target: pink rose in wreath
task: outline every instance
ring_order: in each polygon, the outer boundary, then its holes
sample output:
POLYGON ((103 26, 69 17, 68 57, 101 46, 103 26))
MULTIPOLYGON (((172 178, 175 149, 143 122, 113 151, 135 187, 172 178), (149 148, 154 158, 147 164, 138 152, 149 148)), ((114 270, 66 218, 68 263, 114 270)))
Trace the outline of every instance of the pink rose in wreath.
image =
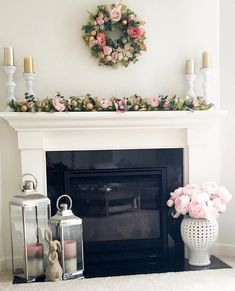
POLYGON ((111 54, 112 52, 112 48, 108 46, 104 46, 103 49, 104 56, 105 54, 106 56, 111 54))
POLYGON ((55 110, 59 112, 60 112, 64 111, 66 107, 64 103, 64 100, 62 98, 58 97, 54 97, 53 99, 52 97, 52 104, 55 110))
POLYGON ((110 20, 114 22, 116 22, 120 21, 120 20, 122 16, 121 10, 117 8, 114 8, 109 11, 110 20))
POLYGON ((139 40, 144 34, 144 30, 142 28, 136 27, 132 27, 132 26, 128 28, 127 32, 128 34, 131 38, 139 40))
POLYGON ((157 107, 159 105, 159 101, 157 97, 152 97, 154 98, 151 98, 149 102, 152 107, 157 107))
POLYGON ((99 25, 103 25, 104 23, 104 18, 100 16, 99 15, 96 19, 97 24, 99 25))
POLYGON ((101 46, 102 47, 106 45, 106 38, 104 33, 100 33, 97 35, 97 39, 99 46, 101 46))

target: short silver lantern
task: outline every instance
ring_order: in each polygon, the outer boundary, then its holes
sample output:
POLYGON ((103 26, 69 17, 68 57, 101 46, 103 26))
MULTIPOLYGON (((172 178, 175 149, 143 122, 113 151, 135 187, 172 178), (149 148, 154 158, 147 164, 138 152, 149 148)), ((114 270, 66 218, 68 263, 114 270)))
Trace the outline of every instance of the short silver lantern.
POLYGON ((52 233, 53 239, 59 240, 61 244, 62 248, 62 252, 61 256, 60 261, 63 271, 63 279, 82 278, 84 269, 83 248, 83 236, 82 219, 74 215, 71 209, 72 207, 72 201, 69 195, 62 195, 57 199, 57 203, 56 205, 58 210, 56 215, 50 218, 49 223, 52 233), (59 205, 59 201, 64 197, 69 198, 70 205, 64 203, 59 205))
POLYGON ((48 228, 48 220, 50 216, 50 200, 45 196, 37 192, 37 179, 31 174, 24 174, 22 177, 23 183, 21 192, 10 201, 10 215, 11 231, 13 274, 15 283, 24 282, 41 281, 44 277, 45 264, 44 266, 45 240, 44 233, 46 228, 48 228), (33 180, 23 180, 27 176, 31 176, 33 180))

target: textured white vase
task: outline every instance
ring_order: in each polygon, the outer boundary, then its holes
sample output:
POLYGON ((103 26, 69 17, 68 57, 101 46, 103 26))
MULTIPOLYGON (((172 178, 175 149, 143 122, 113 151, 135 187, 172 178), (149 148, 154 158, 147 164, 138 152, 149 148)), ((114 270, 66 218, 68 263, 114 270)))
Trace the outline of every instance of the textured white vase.
POLYGON ((206 266, 210 264, 209 250, 218 237, 218 224, 216 220, 197 219, 189 217, 185 217, 182 221, 181 226, 181 235, 184 242, 190 251, 189 256, 189 264, 193 266, 206 266))

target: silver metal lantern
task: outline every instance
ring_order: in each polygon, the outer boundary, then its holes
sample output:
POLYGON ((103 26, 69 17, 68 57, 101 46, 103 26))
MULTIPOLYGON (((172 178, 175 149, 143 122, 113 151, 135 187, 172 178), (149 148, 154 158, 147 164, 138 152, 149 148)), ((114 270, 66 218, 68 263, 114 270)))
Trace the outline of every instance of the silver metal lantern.
POLYGON ((74 215, 71 209, 72 207, 72 201, 69 195, 61 195, 57 200, 57 214, 49 219, 49 223, 52 233, 53 239, 59 240, 62 246, 62 250, 60 262, 63 270, 63 279, 82 278, 84 269, 83 248, 83 234, 82 219, 74 215), (69 198, 70 205, 64 203, 59 205, 59 201, 64 197, 69 198))
POLYGON ((46 228, 48 228, 48 220, 50 216, 50 200, 45 196, 37 192, 37 179, 31 174, 23 174, 22 179, 27 176, 31 176, 34 180, 23 180, 22 191, 10 201, 10 215, 11 231, 12 253, 12 265, 14 280, 15 283, 20 282, 26 282, 39 281, 43 280, 45 267, 44 263, 45 251, 46 251, 44 247, 45 243, 44 233, 46 228))

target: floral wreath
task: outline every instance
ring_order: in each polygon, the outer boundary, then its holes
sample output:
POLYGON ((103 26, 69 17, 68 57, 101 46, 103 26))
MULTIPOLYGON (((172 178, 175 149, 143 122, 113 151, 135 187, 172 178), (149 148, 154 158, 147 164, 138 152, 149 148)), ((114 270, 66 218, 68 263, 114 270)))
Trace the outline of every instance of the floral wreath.
POLYGON ((88 23, 81 28, 84 32, 83 39, 90 48, 93 56, 99 59, 99 65, 115 66, 120 63, 126 67, 132 62, 135 63, 140 55, 142 51, 146 51, 146 47, 144 43, 145 37, 145 32, 142 26, 145 22, 139 19, 136 14, 129 9, 119 1, 115 4, 107 5, 101 5, 97 6, 97 11, 94 13, 90 13, 90 18, 88 23), (119 30, 121 32, 121 36, 116 39, 109 36, 110 33, 115 30, 119 30))

